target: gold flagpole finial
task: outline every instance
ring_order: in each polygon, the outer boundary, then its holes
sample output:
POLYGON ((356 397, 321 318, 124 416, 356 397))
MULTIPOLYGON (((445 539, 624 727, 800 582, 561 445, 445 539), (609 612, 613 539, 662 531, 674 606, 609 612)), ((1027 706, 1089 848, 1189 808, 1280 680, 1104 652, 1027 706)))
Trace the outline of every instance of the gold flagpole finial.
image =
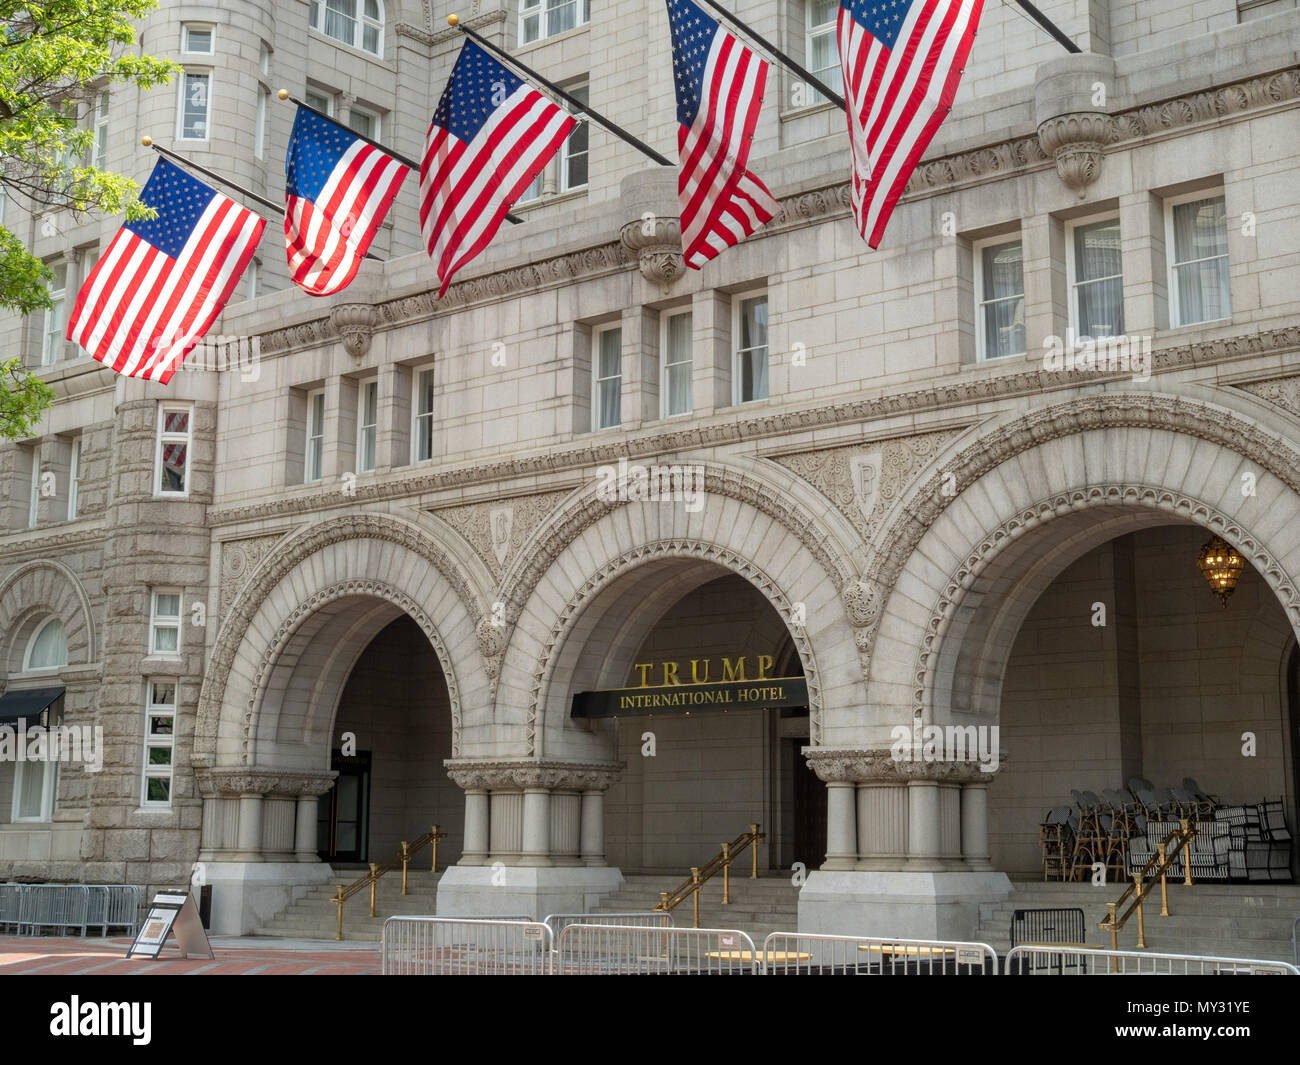
POLYGON ((152 146, 152 137, 146 134, 142 136, 141 141, 142 146, 147 147, 152 146))
POLYGON ((449 26, 454 27, 458 26, 459 22, 459 16, 453 13, 447 16, 447 22, 449 26))
POLYGON ((289 99, 289 91, 286 89, 280 88, 277 93, 277 97, 282 101, 289 99))

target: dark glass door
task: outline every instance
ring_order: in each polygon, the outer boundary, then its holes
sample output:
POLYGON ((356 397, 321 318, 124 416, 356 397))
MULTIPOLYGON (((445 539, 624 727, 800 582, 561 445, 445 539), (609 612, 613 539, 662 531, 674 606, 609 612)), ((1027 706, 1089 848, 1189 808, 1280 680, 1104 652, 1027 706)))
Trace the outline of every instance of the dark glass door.
POLYGON ((336 749, 331 766, 338 774, 333 787, 318 801, 318 852, 323 860, 342 862, 366 862, 368 854, 368 827, 370 772, 370 752, 358 752, 355 756, 345 757, 336 749))
POLYGON ((794 809, 794 861, 803 862, 809 871, 819 868, 825 860, 827 837, 827 791, 825 783, 818 778, 800 751, 801 742, 788 745, 795 762, 792 768, 794 809))

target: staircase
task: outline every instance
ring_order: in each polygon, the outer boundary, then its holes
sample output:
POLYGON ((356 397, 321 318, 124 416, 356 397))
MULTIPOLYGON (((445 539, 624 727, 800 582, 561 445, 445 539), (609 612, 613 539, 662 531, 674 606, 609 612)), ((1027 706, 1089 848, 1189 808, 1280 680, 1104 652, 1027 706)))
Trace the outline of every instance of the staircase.
MULTIPOLYGON (((408 873, 408 895, 401 896, 401 869, 379 879, 376 884, 376 918, 369 917, 369 889, 344 902, 343 931, 345 940, 379 942, 385 917, 396 915, 434 915, 436 907, 436 890, 442 871, 432 875, 426 867, 422 870, 411 869, 408 873)), ((335 940, 337 928, 337 907, 329 901, 336 895, 339 883, 346 883, 358 877, 357 869, 335 871, 330 883, 313 887, 303 896, 264 924, 254 929, 253 935, 294 938, 335 940)))
MULTIPOLYGON (((1284 884, 1228 884, 1207 882, 1189 887, 1171 881, 1168 886, 1170 917, 1160 918, 1160 894, 1158 884, 1144 904, 1146 950, 1150 952, 1255 958, 1262 960, 1292 961, 1291 923, 1300 915, 1300 886, 1284 884)), ((1001 954, 1010 948, 1009 933, 1014 909, 1081 908, 1084 912, 1086 945, 1110 949, 1110 933, 1096 927, 1106 917, 1106 903, 1116 901, 1123 887, 1113 883, 1095 887, 1089 884, 1030 881, 1014 882, 1015 891, 1004 902, 981 904, 981 920, 973 939, 988 943, 1001 954)), ((1135 914, 1119 934, 1119 949, 1136 950, 1137 922, 1135 914)))
MULTIPOLYGON (((765 936, 772 931, 795 931, 797 924, 798 888, 793 885, 788 874, 762 875, 756 880, 750 878, 742 863, 732 869, 729 905, 722 905, 723 885, 721 876, 715 876, 702 889, 700 899, 700 927, 735 929, 746 932, 759 947, 765 936)), ((661 892, 671 892, 683 882, 680 875, 627 874, 621 889, 603 899, 592 920, 598 922, 600 913, 638 913, 650 911, 659 903, 661 892)), ((690 927, 692 923, 692 903, 688 900, 677 907, 672 914, 676 927, 690 927)))

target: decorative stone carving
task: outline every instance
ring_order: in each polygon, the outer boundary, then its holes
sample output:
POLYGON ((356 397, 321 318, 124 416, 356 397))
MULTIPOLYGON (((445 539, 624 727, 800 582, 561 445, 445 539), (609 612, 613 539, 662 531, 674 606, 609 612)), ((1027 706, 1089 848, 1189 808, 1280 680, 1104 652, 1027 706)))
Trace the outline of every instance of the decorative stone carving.
POLYGON ((655 216, 635 220, 624 225, 620 232, 620 243, 637 257, 638 267, 642 275, 652 283, 667 286, 681 276, 685 268, 681 238, 680 221, 676 218, 655 216))
POLYGON ((464 790, 498 790, 517 791, 533 788, 573 791, 605 791, 617 781, 627 766, 622 762, 573 762, 529 759, 507 760, 450 759, 443 762, 449 777, 464 790))
POLYGON ((266 767, 243 767, 235 768, 220 767, 216 768, 195 768, 195 776, 202 798, 236 797, 248 794, 295 797, 308 795, 319 796, 330 789, 337 774, 333 771, 312 772, 266 767))
MULTIPOLYGON (((954 760, 932 761, 895 759, 890 748, 836 748, 804 747, 802 753, 819 779, 825 782, 880 783, 904 783, 919 780, 947 783, 990 782, 997 772, 985 772, 975 760, 960 761, 954 760)), ((1005 752, 999 752, 999 765, 1006 759, 1005 752)))
POLYGON ((1296 418, 1300 418, 1300 375, 1261 382, 1238 384, 1238 388, 1276 405, 1296 418))
POLYGON ((283 534, 277 533, 264 536, 251 537, 222 543, 220 551, 220 585, 219 618, 224 618, 236 596, 251 574, 275 545, 283 538, 283 534))
POLYGON ((370 304, 352 303, 339 305, 331 308, 329 315, 330 325, 338 336, 349 355, 359 360, 369 351, 378 315, 375 307, 370 304))
POLYGON ((1111 139, 1111 117, 1103 113, 1091 112, 1070 114, 1054 117, 1040 124, 1038 128, 1039 141, 1044 154, 1054 159, 1058 174, 1067 186, 1078 191, 1081 197, 1086 194, 1086 188, 1099 177, 1102 164, 1103 148, 1111 139))
POLYGON ((470 545, 492 573, 494 578, 500 579, 507 560, 518 555, 529 536, 571 491, 566 489, 513 498, 506 507, 483 502, 431 511, 435 516, 451 525, 470 545), (500 519, 502 510, 509 514, 504 523, 500 519))

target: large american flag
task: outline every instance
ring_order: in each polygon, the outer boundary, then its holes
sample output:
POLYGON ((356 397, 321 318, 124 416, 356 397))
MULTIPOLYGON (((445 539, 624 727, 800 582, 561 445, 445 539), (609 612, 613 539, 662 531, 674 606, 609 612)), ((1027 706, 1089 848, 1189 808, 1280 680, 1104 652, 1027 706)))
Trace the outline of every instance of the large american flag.
POLYGON ((678 189, 684 257, 687 266, 698 269, 728 247, 738 244, 775 215, 779 207, 763 183, 746 169, 754 131, 761 108, 768 65, 689 0, 668 0, 678 121, 679 175, 678 189))
POLYGON ((93 357, 122 374, 167 383, 187 353, 198 343, 223 309, 259 242, 265 223, 263 219, 161 158, 140 195, 142 203, 157 210, 155 220, 126 222, 82 286, 69 321, 67 338, 81 345, 93 357))
POLYGON ((844 78, 853 166, 851 201, 858 230, 872 248, 878 247, 891 214, 916 165, 951 108, 974 39, 983 0, 840 0, 837 24, 838 46, 844 78))
POLYGON ((299 106, 286 159, 286 199, 285 232, 289 271, 292 280, 311 295, 324 296, 341 290, 352 281, 408 171, 406 166, 341 126, 299 106))
POLYGON ((439 297, 444 294, 455 272, 489 245, 511 206, 546 166, 576 123, 572 116, 511 73, 471 40, 465 42, 429 127, 425 155, 422 162, 420 218, 423 236, 441 283, 439 297))

